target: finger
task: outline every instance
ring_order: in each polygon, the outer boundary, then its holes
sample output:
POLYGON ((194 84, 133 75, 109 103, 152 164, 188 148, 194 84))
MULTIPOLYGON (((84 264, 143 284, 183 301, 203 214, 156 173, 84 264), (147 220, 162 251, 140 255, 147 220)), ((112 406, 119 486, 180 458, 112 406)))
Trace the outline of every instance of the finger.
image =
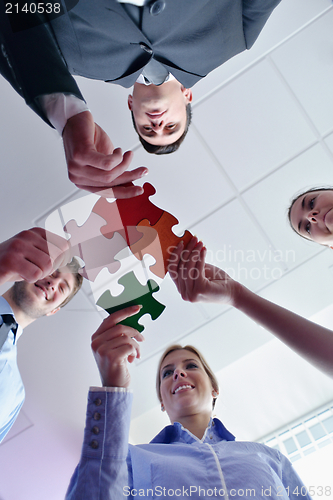
POLYGON ((205 270, 205 259, 207 254, 207 250, 205 246, 203 246, 202 250, 201 248, 200 256, 197 267, 199 272, 202 279, 205 279, 206 275, 205 270))
POLYGON ((94 166, 87 164, 76 164, 71 166, 68 172, 68 176, 71 182, 72 182, 76 185, 82 185, 86 188, 93 187, 101 189, 105 188, 112 187, 112 182, 114 182, 117 177, 113 171, 108 169, 99 169, 94 166))
POLYGON ((109 341, 105 341, 98 350, 99 355, 102 351, 109 352, 113 351, 112 354, 115 358, 120 357, 120 352, 124 353, 125 350, 127 351, 127 349, 124 349, 126 346, 130 346, 130 351, 126 353, 124 357, 129 355, 127 354, 132 354, 136 357, 140 357, 140 348, 138 342, 132 338, 126 335, 122 335, 124 336, 119 336, 109 341))
POLYGON ((186 279, 187 277, 187 265, 189 261, 189 257, 192 251, 198 242, 197 236, 193 236, 195 237, 192 237, 188 244, 182 252, 181 255, 179 266, 179 272, 181 273, 182 279, 186 279))
POLYGON ((123 156, 121 148, 117 148, 110 154, 105 154, 96 150, 94 147, 90 146, 86 148, 76 152, 70 160, 74 164, 73 167, 75 170, 75 163, 79 167, 86 165, 93 167, 98 170, 104 170, 109 171, 113 169, 116 165, 120 164, 123 160, 123 156))
POLYGON ((113 155, 109 155, 110 166, 109 167, 110 172, 113 176, 113 178, 110 182, 116 179, 124 173, 128 168, 132 160, 133 156, 133 152, 129 151, 125 152, 123 156, 120 148, 114 150, 113 155))
MULTIPOLYGON (((143 187, 139 186, 117 186, 112 189, 113 195, 114 198, 119 199, 127 199, 141 195, 144 191, 143 187)), ((106 197, 110 197, 109 196, 105 196, 105 194, 100 194, 100 196, 106 197)))
POLYGON ((172 280, 175 282, 175 283, 177 287, 178 273, 178 267, 180 262, 181 254, 184 248, 184 241, 180 241, 176 247, 169 247, 168 251, 169 251, 170 255, 168 261, 168 271, 172 280))
POLYGON ((11 268, 16 270, 14 272, 21 276, 21 278, 28 282, 32 283, 52 273, 53 267, 53 262, 50 257, 49 254, 35 247, 28 247, 24 249, 24 254, 18 255, 20 254, 13 255, 11 268))
POLYGON ((203 247, 203 242, 198 242, 189 255, 188 261, 186 267, 187 276, 186 283, 187 298, 192 297, 192 294, 198 279, 202 277, 197 267, 198 262, 200 258, 200 254, 203 247))
POLYGON ((142 166, 130 171, 126 171, 118 177, 117 178, 113 183, 115 185, 119 185, 134 181, 139 179, 148 174, 149 172, 148 168, 142 166))
POLYGON ((128 167, 132 159, 133 155, 133 151, 126 151, 123 156, 121 148, 117 148, 110 154, 106 155, 95 150, 91 150, 85 154, 81 155, 81 160, 80 158, 79 163, 87 165, 94 167, 99 170, 103 170, 108 171, 113 173, 115 178, 122 174, 128 167))
POLYGON ((52 266, 42 268, 34 263, 29 261, 26 259, 22 259, 22 261, 16 263, 15 274, 12 275, 11 281, 20 281, 24 280, 30 283, 34 283, 45 276, 47 272, 52 269, 52 266))
POLYGON ((100 333, 100 334, 94 337, 95 333, 93 336, 94 340, 98 340, 99 344, 112 341, 117 338, 125 337, 134 339, 138 342, 142 342, 144 340, 144 336, 139 332, 135 329, 129 326, 118 323, 118 324, 108 328, 100 333))
POLYGON ((98 187, 108 187, 128 168, 133 155, 131 151, 126 152, 123 156, 119 147, 110 155, 105 155, 94 150, 90 150, 85 153, 75 154, 75 156, 68 161, 68 175, 70 180, 75 184, 80 184, 85 186, 98 187))
POLYGON ((45 258, 34 256, 32 261, 37 262, 43 271, 43 277, 49 275, 55 270, 66 265, 71 259, 70 246, 66 239, 48 231, 44 230, 43 237, 39 240, 35 242, 35 248, 40 250, 45 253, 47 269, 42 261, 45 261, 45 258), (51 262, 49 266, 49 258, 51 262), (37 261, 36 259, 40 259, 37 261))
POLYGON ((105 198, 128 199, 143 194, 144 190, 141 186, 119 186, 112 188, 103 187, 103 189, 100 187, 92 187, 84 185, 79 184, 75 184, 77 188, 93 193, 105 198))
MULTIPOLYGON (((48 244, 58 248, 61 252, 65 252, 69 249, 69 245, 68 241, 64 238, 47 230, 43 230, 45 233, 45 238, 48 244)), ((41 229, 39 228, 34 228, 37 229, 41 229)))
MULTIPOLYGON (((142 307, 141 305, 134 305, 115 312, 106 318, 102 323, 96 332, 93 334, 92 339, 95 338, 106 330, 114 326, 125 319, 138 313, 142 307)), ((124 328, 131 328, 134 333, 138 331, 129 327, 124 328)))
POLYGON ((191 295, 193 286, 193 282, 191 278, 194 277, 194 272, 197 276, 197 271, 195 271, 195 254, 196 256, 195 249, 198 243, 197 237, 193 237, 188 244, 185 249, 182 253, 180 262, 178 268, 180 278, 179 283, 179 291, 181 295, 184 300, 190 300, 191 295))

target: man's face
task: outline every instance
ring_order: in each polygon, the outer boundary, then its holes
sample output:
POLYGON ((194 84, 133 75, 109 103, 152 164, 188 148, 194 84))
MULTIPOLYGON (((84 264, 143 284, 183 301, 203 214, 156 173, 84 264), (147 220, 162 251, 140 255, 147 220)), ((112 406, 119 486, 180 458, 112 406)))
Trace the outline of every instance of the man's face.
POLYGON ((40 280, 34 283, 30 283, 23 281, 15 282, 13 289, 13 299, 17 306, 29 317, 35 319, 45 315, 51 315, 58 311, 60 306, 73 290, 75 285, 75 277, 71 272, 67 272, 65 267, 61 273, 58 269, 51 275, 40 280))
POLYGON ((129 94, 128 101, 129 108, 133 113, 138 133, 144 140, 153 145, 163 146, 171 144, 175 142, 181 137, 184 132, 187 120, 186 113, 186 105, 192 101, 192 93, 191 89, 186 89, 176 80, 172 80, 158 86, 154 85, 146 85, 135 82, 133 89, 133 96, 129 94))

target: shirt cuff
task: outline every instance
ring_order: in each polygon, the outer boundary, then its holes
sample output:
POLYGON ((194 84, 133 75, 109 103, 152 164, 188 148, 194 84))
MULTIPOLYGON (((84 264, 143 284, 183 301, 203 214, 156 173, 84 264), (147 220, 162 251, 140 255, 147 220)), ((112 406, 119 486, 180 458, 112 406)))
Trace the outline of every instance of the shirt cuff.
POLYGON ((93 386, 89 388, 90 393, 91 392, 120 392, 131 393, 133 392, 132 389, 121 387, 97 387, 93 386))
POLYGON ((39 97, 39 101, 42 108, 48 119, 61 136, 68 119, 84 111, 89 111, 87 104, 82 100, 75 96, 70 94, 69 95, 60 93, 52 93, 54 94, 44 95, 39 97))

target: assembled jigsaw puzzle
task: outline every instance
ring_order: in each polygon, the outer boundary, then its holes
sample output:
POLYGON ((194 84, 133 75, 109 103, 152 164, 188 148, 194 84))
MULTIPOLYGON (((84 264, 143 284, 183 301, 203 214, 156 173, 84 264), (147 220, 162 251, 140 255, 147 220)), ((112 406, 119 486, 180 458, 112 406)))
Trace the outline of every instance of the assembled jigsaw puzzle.
MULTIPOLYGON (((151 184, 145 183, 143 187, 144 191, 140 196, 128 199, 121 199, 110 202, 101 196, 94 205, 88 218, 82 225, 78 226, 75 220, 70 220, 63 228, 70 236, 71 257, 76 256, 83 260, 84 264, 80 271, 83 277, 93 282, 102 269, 107 268, 110 274, 117 272, 121 267, 121 261, 114 257, 121 251, 128 247, 136 258, 141 261, 147 253, 155 259, 155 263, 148 268, 151 272, 163 279, 166 275, 170 250, 182 240, 187 244, 192 236, 189 231, 185 231, 184 235, 179 237, 172 231, 172 227, 178 224, 178 220, 171 214, 153 204, 149 198, 157 192, 151 184)), ((133 272, 126 269, 123 276, 118 279, 118 283, 124 287, 122 293, 116 296, 111 294, 108 289, 97 299, 97 304, 110 314, 120 309, 133 305, 142 304, 142 309, 136 315, 126 319, 122 323, 133 327, 141 332, 145 328, 137 322, 143 315, 148 313, 154 321, 161 315, 165 307, 154 298, 152 294, 160 289, 154 280, 148 279, 145 286, 140 283, 133 272)))

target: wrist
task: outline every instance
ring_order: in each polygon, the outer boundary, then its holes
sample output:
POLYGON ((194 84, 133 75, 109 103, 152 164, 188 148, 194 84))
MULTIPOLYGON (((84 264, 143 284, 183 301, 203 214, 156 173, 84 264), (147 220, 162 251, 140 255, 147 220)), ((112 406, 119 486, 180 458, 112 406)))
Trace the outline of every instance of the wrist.
POLYGON ((233 292, 231 296, 231 305, 237 309, 242 309, 243 305, 247 303, 248 295, 252 293, 245 286, 238 282, 234 282, 234 285, 233 292))

